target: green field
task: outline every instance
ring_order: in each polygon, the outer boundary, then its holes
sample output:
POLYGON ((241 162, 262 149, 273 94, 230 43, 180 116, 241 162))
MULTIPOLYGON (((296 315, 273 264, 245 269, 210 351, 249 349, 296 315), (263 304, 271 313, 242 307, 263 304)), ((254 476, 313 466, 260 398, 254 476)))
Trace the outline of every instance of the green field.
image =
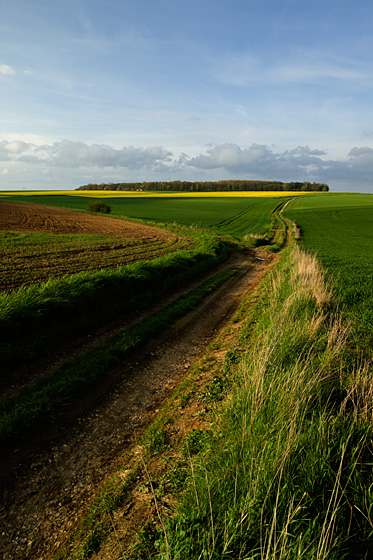
MULTIPOLYGON (((154 197, 135 196, 122 198, 118 197, 105 197, 105 203, 110 205, 112 209, 111 216, 127 217, 148 222, 165 223, 175 223, 185 226, 194 226, 200 228, 207 228, 220 235, 229 235, 239 240, 243 239, 247 234, 265 234, 271 226, 271 211, 282 201, 290 200, 290 197, 210 197, 206 196, 194 197, 154 197)), ((59 195, 13 196, 7 196, 6 200, 17 202, 24 202, 48 205, 74 210, 85 211, 89 202, 96 200, 92 197, 59 195)))
MULTIPOLYGON (((226 258, 229 250, 221 242, 212 238, 214 234, 242 241, 249 233, 264 234, 270 230, 272 220, 271 211, 288 198, 275 197, 173 197, 145 196, 105 197, 105 202, 112 207, 112 216, 120 218, 127 217, 153 223, 177 224, 177 237, 161 242, 106 239, 93 236, 18 232, 1 232, 0 254, 2 265, 0 284, 2 291, 0 299, 0 331, 4 332, 0 362, 10 368, 13 360, 16 364, 42 352, 51 352, 54 345, 65 336, 75 336, 79 324, 82 331, 89 324, 97 325, 111 316, 134 306, 133 299, 140 305, 139 296, 144 306, 172 286, 177 285, 226 258), (135 275, 154 276, 154 288, 149 290, 149 284, 127 280, 134 274, 126 264, 160 256, 149 269, 146 263, 135 275), (62 319, 66 316, 75 317, 73 329, 62 319), (162 256, 171 252, 176 253, 168 259, 162 256), (192 226, 180 230, 180 226, 192 226)), ((20 195, 6 196, 7 201, 39 204, 86 212, 87 205, 94 197, 59 195, 20 195)))
POLYGON ((354 322, 355 336, 368 347, 373 344, 373 195, 353 194, 331 194, 327 197, 306 198, 293 200, 286 208, 285 215, 294 220, 301 229, 302 238, 300 243, 305 250, 316 253, 320 261, 327 270, 335 285, 335 293, 341 307, 354 322))

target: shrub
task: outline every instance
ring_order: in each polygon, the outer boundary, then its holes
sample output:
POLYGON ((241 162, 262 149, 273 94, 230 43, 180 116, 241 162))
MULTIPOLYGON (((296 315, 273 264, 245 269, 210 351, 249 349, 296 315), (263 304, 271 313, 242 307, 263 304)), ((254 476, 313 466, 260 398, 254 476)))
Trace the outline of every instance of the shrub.
POLYGON ((102 201, 93 201, 89 203, 88 202, 87 209, 88 211, 98 213, 107 214, 111 212, 111 206, 108 205, 102 201))

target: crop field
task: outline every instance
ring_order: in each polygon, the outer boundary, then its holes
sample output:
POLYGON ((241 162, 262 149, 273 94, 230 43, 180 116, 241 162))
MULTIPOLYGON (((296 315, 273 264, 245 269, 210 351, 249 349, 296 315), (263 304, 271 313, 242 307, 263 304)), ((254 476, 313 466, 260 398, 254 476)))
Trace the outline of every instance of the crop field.
MULTIPOLYGON (((88 215, 85 211, 93 197, 78 195, 74 194, 26 194, 7 196, 0 204, 0 257, 2 264, 0 276, 0 291, 9 292, 20 287, 75 273, 125 265, 140 260, 147 260, 191 246, 192 242, 189 238, 142 225, 106 217, 88 215), (67 214, 68 210, 80 211, 85 213, 67 214), (50 207, 56 208, 51 213, 50 207)), ((132 193, 132 196, 105 197, 105 201, 112 207, 112 217, 141 220, 144 224, 175 223, 182 226, 206 229, 219 235, 226 236, 242 241, 253 235, 265 235, 271 228, 271 211, 286 198, 275 196, 234 197, 220 196, 159 196, 159 192, 150 197, 132 193)))
POLYGON ((175 237, 168 242, 164 240, 150 242, 144 239, 133 239, 123 240, 98 236, 40 234, 25 232, 0 232, 0 257, 2 264, 0 276, 0 291, 10 291, 20 287, 79 272, 122 266, 140 260, 148 260, 184 248, 190 244, 187 240, 175 237))
MULTIPOLYGON (((284 193, 260 193, 266 196, 252 196, 247 193, 243 196, 234 196, 230 193, 212 193, 214 197, 199 193, 199 197, 191 194, 179 196, 168 194, 163 196, 159 193, 148 195, 141 193, 110 196, 105 192, 105 202, 111 206, 113 216, 124 217, 155 223, 175 223, 185 226, 193 226, 199 228, 205 228, 220 235, 229 235, 240 241, 250 234, 261 235, 266 234, 271 226, 271 212, 282 202, 291 199, 284 193)), ((42 204, 68 209, 85 211, 88 203, 92 200, 92 191, 88 196, 81 190, 79 195, 74 194, 66 195, 57 194, 41 195, 19 195, 7 196, 6 200, 17 202, 24 202, 42 204)), ((95 194, 99 201, 100 195, 95 194)))
MULTIPOLYGON (((93 190, 77 190, 73 191, 69 190, 37 191, 17 191, 16 196, 26 197, 31 196, 47 196, 54 195, 82 197, 97 198, 131 198, 135 197, 140 198, 225 198, 272 198, 288 196, 300 196, 317 194, 312 192, 296 191, 234 191, 224 192, 220 191, 208 192, 172 192, 150 191, 143 191, 93 190)), ((0 191, 0 195, 14 196, 15 191, 0 191)))
POLYGON ((84 271, 90 271, 121 266, 140 260, 149 260, 191 246, 193 242, 186 237, 146 226, 100 216, 80 215, 65 211, 48 209, 42 206, 13 204, 3 201, 0 205, 0 259, 2 264, 0 275, 0 291, 8 292, 20 287, 84 271))
POLYGON ((373 341, 373 295, 373 195, 357 194, 331 194, 327 197, 304 198, 292 201, 285 210, 286 215, 296 222, 301 229, 302 235, 301 245, 307 250, 316 253, 335 284, 336 295, 342 308, 355 321, 355 335, 359 341, 364 342, 368 347, 373 341))

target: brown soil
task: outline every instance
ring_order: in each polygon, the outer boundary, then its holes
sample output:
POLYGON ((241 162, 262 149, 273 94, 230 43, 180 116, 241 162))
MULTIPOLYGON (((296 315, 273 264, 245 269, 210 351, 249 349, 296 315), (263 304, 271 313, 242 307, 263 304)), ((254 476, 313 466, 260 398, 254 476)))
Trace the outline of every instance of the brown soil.
POLYGON ((93 234, 119 238, 124 237, 133 238, 162 239, 176 236, 172 233, 150 226, 101 215, 94 215, 63 209, 33 204, 16 203, 5 201, 0 201, 0 230, 72 234, 93 234))
POLYGON ((36 246, 14 246, 11 254, 8 247, 0 248, 0 262, 2 262, 0 278, 0 291, 8 292, 37 283, 84 271, 92 271, 101 268, 113 268, 126 265, 141 260, 149 260, 190 246, 194 243, 190 238, 153 227, 121 219, 64 210, 32 204, 18 204, 0 200, 0 230, 22 232, 41 232, 54 234, 54 238, 47 243, 36 246), (61 245, 57 237, 61 234, 93 234, 100 235, 99 239, 92 243, 79 238, 77 244, 65 240, 61 245))
MULTIPOLYGON (((230 319, 242 300, 256 287, 273 260, 267 255, 262 255, 267 260, 259 261, 251 252, 241 252, 223 266, 236 266, 238 273, 211 295, 195 310, 180 320, 170 329, 144 348, 135 358, 125 362, 114 371, 108 373, 106 381, 80 404, 80 408, 56 420, 55 429, 42 431, 7 451, 0 458, 0 484, 2 492, 1 508, 0 557, 6 560, 30 559, 51 560, 66 542, 89 508, 105 480, 123 464, 123 456, 138 440, 164 403, 184 378, 188 371, 230 319)), ((93 217, 94 221, 111 220, 110 218, 93 217)), ((113 219, 116 228, 118 220, 113 219)), ((101 339, 106 335, 102 332, 101 339)))

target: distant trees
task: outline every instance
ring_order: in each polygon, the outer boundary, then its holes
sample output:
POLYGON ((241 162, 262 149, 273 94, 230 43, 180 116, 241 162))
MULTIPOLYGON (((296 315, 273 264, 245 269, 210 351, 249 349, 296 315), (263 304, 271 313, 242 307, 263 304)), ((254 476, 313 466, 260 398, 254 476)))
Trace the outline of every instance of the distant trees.
POLYGON ((76 190, 103 190, 136 191, 155 191, 178 192, 210 192, 259 191, 301 191, 310 192, 321 191, 325 192, 329 191, 329 187, 325 183, 295 182, 285 183, 277 181, 239 180, 224 180, 220 181, 190 182, 188 181, 169 181, 114 183, 89 184, 78 187, 76 190))

